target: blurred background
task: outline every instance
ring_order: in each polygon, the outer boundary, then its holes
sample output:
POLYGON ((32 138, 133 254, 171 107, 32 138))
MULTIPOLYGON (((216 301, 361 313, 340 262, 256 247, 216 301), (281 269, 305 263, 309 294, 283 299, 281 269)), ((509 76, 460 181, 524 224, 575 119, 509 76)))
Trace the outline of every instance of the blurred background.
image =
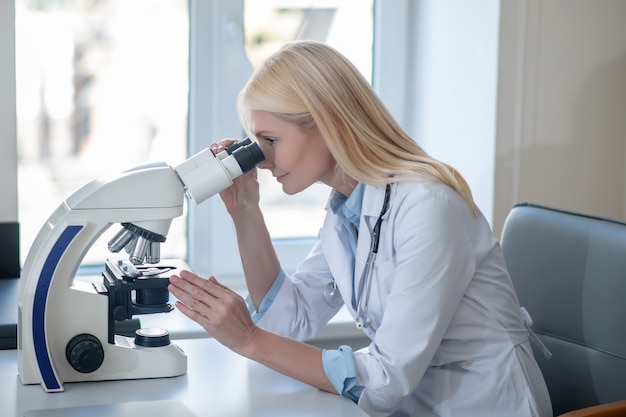
MULTIPOLYGON (((16 0, 16 73, 19 219, 20 224, 22 264, 39 229, 56 207, 72 193, 90 181, 101 176, 119 172, 147 162, 162 161, 175 166, 187 157, 187 133, 189 70, 189 8, 187 0, 16 0)), ((296 39, 314 39, 328 43, 346 54, 370 81, 372 68, 372 0, 315 1, 311 0, 249 0, 244 3, 244 25, 246 52, 252 66, 256 66, 284 43, 296 39)), ((286 239, 315 236, 321 224, 329 188, 323 185, 315 185, 295 197, 287 197, 269 173, 261 169, 259 177, 262 188, 262 208, 273 237, 286 239)), ((163 257, 186 258, 186 218, 174 219, 167 241, 161 248, 163 257)), ((86 257, 84 263, 99 263, 109 254, 105 245, 95 244, 86 257)), ((107 240, 118 230, 109 230, 101 240, 107 240)), ((159 192, 156 184, 152 189, 140 192, 159 192)), ((209 138, 207 143, 221 139, 209 138)))

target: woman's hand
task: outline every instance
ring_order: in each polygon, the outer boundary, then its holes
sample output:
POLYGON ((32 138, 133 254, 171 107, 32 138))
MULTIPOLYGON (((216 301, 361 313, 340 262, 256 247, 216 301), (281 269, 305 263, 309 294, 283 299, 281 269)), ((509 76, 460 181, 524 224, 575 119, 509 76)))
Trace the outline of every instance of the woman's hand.
MULTIPOLYGON (((254 209, 258 209, 260 199, 259 192, 259 185, 257 181, 256 168, 249 172, 240 176, 233 180, 233 184, 219 193, 224 203, 228 213, 232 216, 240 212, 245 212, 245 210, 250 208, 254 209)), ((211 150, 216 154, 224 150, 229 146, 238 141, 234 139, 224 139, 219 142, 210 145, 211 150)))
POLYGON ((204 279, 191 272, 183 270, 179 275, 173 275, 169 277, 170 283, 168 289, 178 300, 175 305, 184 315, 201 325, 207 332, 221 343, 234 351, 239 353, 252 343, 259 329, 253 322, 244 299, 239 295, 220 283, 213 277, 204 279))
POLYGON ((175 304, 183 314, 198 323, 218 341, 238 354, 256 361, 286 375, 332 393, 337 392, 325 373, 322 362, 322 349, 258 328, 253 322, 243 298, 221 284, 213 277, 204 279, 188 271, 181 271, 179 275, 170 276, 169 291, 180 300, 175 304))

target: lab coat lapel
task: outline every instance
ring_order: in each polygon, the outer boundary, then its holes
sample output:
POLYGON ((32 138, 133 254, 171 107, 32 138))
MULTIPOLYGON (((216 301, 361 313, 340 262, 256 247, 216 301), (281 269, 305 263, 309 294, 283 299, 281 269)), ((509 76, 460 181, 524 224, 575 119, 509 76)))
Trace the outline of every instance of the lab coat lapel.
POLYGON ((349 302, 345 303, 349 306, 352 292, 352 279, 354 271, 354 256, 351 249, 348 234, 344 227, 336 216, 332 215, 327 215, 321 233, 320 237, 322 241, 324 254, 329 268, 344 299, 349 302))
POLYGON ((385 186, 374 186, 368 185, 365 189, 362 206, 355 266, 356 276, 355 290, 357 295, 363 280, 366 265, 369 256, 371 244, 371 238, 374 226, 378 218, 383 204, 385 192, 385 186))
MULTIPOLYGON (((348 233, 337 217, 333 215, 327 215, 320 235, 323 245, 323 250, 331 273, 334 278, 346 304, 354 317, 355 309, 351 302, 353 289, 353 281, 356 277, 355 289, 358 295, 358 289, 362 280, 370 248, 371 234, 383 204, 384 198, 385 186, 366 186, 363 198, 356 254, 356 263, 349 241, 348 233)), ((328 206, 325 210, 331 210, 328 206)))

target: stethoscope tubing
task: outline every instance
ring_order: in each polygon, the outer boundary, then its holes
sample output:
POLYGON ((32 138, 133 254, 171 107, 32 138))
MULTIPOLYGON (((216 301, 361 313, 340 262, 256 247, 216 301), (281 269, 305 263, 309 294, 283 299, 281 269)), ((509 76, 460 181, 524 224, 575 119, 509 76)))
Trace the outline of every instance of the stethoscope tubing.
POLYGON ((380 239, 380 231, 383 217, 387 212, 389 205, 391 188, 391 184, 387 184, 386 187, 384 200, 382 208, 372 232, 370 248, 370 253, 368 257, 365 281, 359 291, 359 295, 357 300, 356 321, 356 327, 360 329, 368 326, 371 320, 368 314, 370 296, 373 277, 380 239), (365 298, 363 298, 363 292, 365 289, 365 298))

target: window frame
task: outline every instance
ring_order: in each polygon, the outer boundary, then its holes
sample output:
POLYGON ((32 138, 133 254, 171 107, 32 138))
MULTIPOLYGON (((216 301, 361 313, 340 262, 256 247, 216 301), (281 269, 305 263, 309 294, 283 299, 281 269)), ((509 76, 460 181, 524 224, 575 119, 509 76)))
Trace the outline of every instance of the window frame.
MULTIPOLYGON (((253 71, 252 67, 246 57, 243 24, 244 14, 243 1, 220 0, 209 2, 198 0, 190 0, 190 12, 189 125, 189 155, 195 154, 221 138, 244 134, 236 113, 236 97, 253 71)), ((242 286, 243 272, 233 224, 220 198, 216 195, 199 205, 188 200, 188 257, 187 261, 195 272, 203 276, 215 275, 219 279, 231 286, 242 286)), ((274 240, 274 246, 282 267, 290 274, 310 250, 315 239, 311 238, 279 239, 274 240)))
POLYGON ((0 201, 0 222, 17 222, 18 218, 17 189, 17 142, 16 107, 15 32, 15 3, 11 1, 0 2, 0 62, 4 63, 0 67, 0 127, 0 143, 2 143, 2 151, 0 155, 0 177, 2 181, 0 185, 0 192, 3 197, 0 201))
MULTIPOLYGON (((190 29, 189 154, 192 155, 208 146, 212 141, 238 133, 243 134, 236 112, 235 98, 253 71, 245 56, 244 31, 244 1, 217 0, 210 2, 199 0, 190 0, 190 29)), ((243 284, 243 273, 238 251, 234 227, 219 197, 214 196, 200 205, 190 202, 188 206, 188 263, 195 272, 203 276, 214 275, 227 284, 235 287, 243 284)), ((406 16, 411 7, 410 2, 390 2, 374 1, 373 76, 373 87, 385 93, 383 99, 394 113, 399 114, 407 102, 402 89, 398 90, 394 88, 399 75, 405 80, 411 75, 395 61, 389 62, 384 59, 386 50, 395 51, 398 56, 410 56, 401 52, 411 49, 410 36, 412 32, 388 31, 383 28, 397 24, 393 17, 406 16)), ((273 243, 282 267, 288 273, 292 273, 306 256, 315 242, 315 237, 292 239, 274 239, 273 243)))

